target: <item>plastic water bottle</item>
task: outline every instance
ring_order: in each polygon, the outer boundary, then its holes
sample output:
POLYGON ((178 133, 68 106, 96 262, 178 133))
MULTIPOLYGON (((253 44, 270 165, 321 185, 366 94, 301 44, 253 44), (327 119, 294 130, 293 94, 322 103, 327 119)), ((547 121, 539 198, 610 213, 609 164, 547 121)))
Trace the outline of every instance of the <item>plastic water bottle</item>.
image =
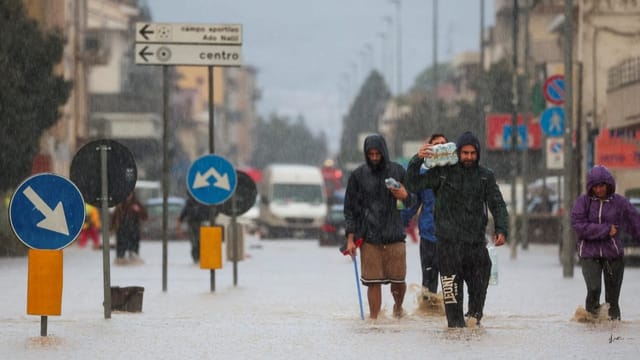
POLYGON ((489 256, 491 261, 491 269, 489 283, 491 285, 498 285, 498 255, 496 249, 493 245, 492 245, 488 247, 489 256))
POLYGON ((393 188, 398 189, 400 188, 400 184, 393 178, 387 178, 386 180, 385 178, 385 183, 388 188, 393 188))

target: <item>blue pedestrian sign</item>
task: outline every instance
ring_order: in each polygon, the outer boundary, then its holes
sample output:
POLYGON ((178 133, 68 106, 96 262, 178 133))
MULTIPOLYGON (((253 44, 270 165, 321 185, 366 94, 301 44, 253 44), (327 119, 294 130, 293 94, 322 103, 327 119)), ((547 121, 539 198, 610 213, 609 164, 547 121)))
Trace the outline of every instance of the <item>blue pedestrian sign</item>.
POLYGON ((540 123, 541 127, 543 131, 547 136, 554 137, 558 137, 562 136, 564 131, 565 125, 565 113, 563 108, 559 107, 550 107, 543 112, 541 116, 540 123))
MULTIPOLYGON (((527 141, 527 127, 524 125, 517 125, 517 142, 516 146, 518 150, 524 150, 526 147, 527 141)), ((503 150, 510 150, 512 142, 512 125, 504 125, 503 130, 503 150)))
POLYGON ((44 173, 29 177, 19 186, 12 196, 9 208, 9 218, 12 229, 18 238, 27 246, 33 249, 54 250, 59 250, 69 245, 76 239, 80 232, 85 218, 85 203, 80 191, 73 182, 59 175, 44 173))
POLYGON ((231 163, 223 157, 213 154, 209 154, 196 159, 188 170, 187 179, 187 189, 194 199, 203 204, 208 205, 216 205, 224 202, 231 197, 235 190, 237 183, 237 176, 236 171, 231 163))

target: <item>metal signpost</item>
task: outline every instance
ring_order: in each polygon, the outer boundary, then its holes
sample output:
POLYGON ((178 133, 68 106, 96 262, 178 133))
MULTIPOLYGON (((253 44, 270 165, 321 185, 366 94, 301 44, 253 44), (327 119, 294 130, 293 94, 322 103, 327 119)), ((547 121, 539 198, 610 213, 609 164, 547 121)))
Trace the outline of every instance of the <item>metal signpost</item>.
POLYGON ((124 200, 134 190, 137 179, 137 167, 133 155, 127 147, 113 140, 102 139, 90 142, 79 149, 72 161, 70 169, 70 176, 80 189, 87 203, 101 208, 102 236, 103 240, 102 245, 103 260, 104 314, 105 319, 111 318, 111 296, 109 227, 105 224, 109 224, 109 215, 108 208, 115 206, 124 200))
POLYGON ((31 176, 18 186, 11 199, 9 206, 9 220, 13 231, 20 241, 30 248, 29 255, 29 268, 27 298, 27 313, 41 315, 41 336, 47 336, 47 315, 59 315, 61 311, 62 281, 62 249, 71 244, 80 233, 85 217, 85 202, 79 190, 70 180, 58 175, 45 173, 31 176))
MULTIPOLYGON (((217 205, 223 203, 232 196, 235 191, 237 184, 237 176, 236 171, 231 163, 222 157, 214 154, 207 154, 195 160, 189 168, 186 179, 188 192, 196 201, 206 205, 217 205)), ((210 270, 211 278, 210 276, 211 292, 215 291, 215 269, 210 270)))
MULTIPOLYGON (((242 65, 241 45, 243 36, 241 24, 216 24, 162 23, 137 22, 136 27, 135 62, 140 65, 163 65, 163 160, 163 285, 163 291, 167 291, 167 255, 168 243, 167 234, 168 210, 168 176, 169 171, 167 151, 168 147, 168 109, 169 88, 167 77, 166 65, 183 65, 208 66, 209 76, 209 133, 210 153, 215 154, 214 139, 214 125, 213 116, 214 112, 213 93, 213 66, 237 67, 242 65)), ((215 284, 212 269, 212 291, 215 284)), ((210 218, 213 223, 214 214, 212 209, 210 218)))
POLYGON ((257 188, 255 183, 249 175, 242 171, 237 171, 237 188, 233 195, 226 201, 222 205, 220 211, 226 215, 231 216, 231 234, 233 250, 231 256, 233 263, 233 280, 234 286, 236 286, 238 277, 237 267, 237 263, 239 259, 239 232, 241 228, 236 220, 236 216, 241 215, 248 211, 255 203, 257 195, 257 188))

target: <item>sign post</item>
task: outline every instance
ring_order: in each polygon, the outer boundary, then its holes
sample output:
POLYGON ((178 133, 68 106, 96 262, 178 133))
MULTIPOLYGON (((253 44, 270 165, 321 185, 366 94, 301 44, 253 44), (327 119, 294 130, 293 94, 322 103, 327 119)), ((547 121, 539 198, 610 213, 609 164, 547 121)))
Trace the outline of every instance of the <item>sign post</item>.
MULTIPOLYGON (((136 27, 136 41, 135 58, 136 64, 145 65, 185 65, 208 66, 209 74, 209 133, 210 153, 215 154, 214 141, 213 66, 229 66, 234 67, 241 66, 242 62, 241 48, 242 42, 242 24, 190 24, 137 22, 136 27)), ((168 219, 168 159, 167 153, 168 145, 168 87, 166 67, 163 67, 163 82, 164 86, 163 95, 163 174, 162 178, 163 192, 163 292, 167 287, 167 236, 166 231, 168 219)), ((215 290, 215 277, 212 269, 211 290, 215 290)), ((213 209, 210 216, 212 224, 214 219, 213 209)))
POLYGON ((85 217, 85 202, 79 190, 70 180, 58 175, 45 173, 32 176, 19 185, 12 197, 9 206, 9 218, 12 229, 19 240, 29 247, 29 264, 27 298, 27 314, 41 315, 41 336, 47 336, 47 315, 61 315, 63 259, 62 249, 71 244, 80 233, 85 217))
POLYGON ((84 196, 86 202, 101 209, 102 233, 103 242, 102 246, 103 258, 104 314, 105 319, 111 318, 111 292, 109 244, 109 229, 107 225, 109 221, 108 207, 112 207, 123 201, 134 189, 137 178, 137 168, 133 155, 126 146, 112 140, 103 139, 93 141, 82 147, 73 158, 70 170, 70 175, 73 181, 77 184, 84 196))
MULTIPOLYGON (((205 205, 217 205, 223 203, 232 196, 235 191, 237 184, 237 176, 236 171, 231 163, 224 158, 214 154, 207 154, 195 160, 189 169, 186 179, 188 192, 195 200, 205 205)), ((211 292, 215 291, 215 269, 210 269, 211 277, 210 282, 211 292)))

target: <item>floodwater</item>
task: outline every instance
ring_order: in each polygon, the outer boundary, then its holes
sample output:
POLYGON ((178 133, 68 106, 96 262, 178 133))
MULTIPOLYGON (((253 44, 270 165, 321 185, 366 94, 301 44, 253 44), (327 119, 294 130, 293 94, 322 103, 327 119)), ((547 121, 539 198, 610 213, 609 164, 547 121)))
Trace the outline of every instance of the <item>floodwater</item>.
MULTIPOLYGON (((26 315, 27 258, 0 258, 0 277, 2 284, 0 316, 0 353, 4 359, 111 359, 115 358, 166 359, 382 359, 423 358, 506 359, 603 358, 636 359, 640 345, 640 268, 627 267, 621 297, 622 322, 581 323, 572 319, 577 308, 583 304, 585 292, 580 269, 576 267, 573 278, 563 278, 555 246, 532 244, 528 251, 520 251, 516 260, 509 259, 509 248, 498 248, 500 278, 498 286, 490 286, 482 325, 476 328, 447 329, 444 317, 427 312, 417 300, 420 279, 418 244, 408 243, 408 289, 404 304, 405 316, 399 319, 392 317, 393 302, 388 286, 383 286, 383 311, 379 320, 360 319, 353 263, 335 248, 320 248, 314 240, 262 240, 248 235, 245 240, 245 259, 238 264, 237 286, 233 285, 233 264, 225 260, 224 268, 215 271, 215 292, 210 289, 211 273, 191 263, 188 243, 184 241, 169 242, 167 292, 162 291, 162 249, 160 241, 144 241, 140 246, 145 265, 111 266, 111 286, 144 286, 142 313, 113 312, 110 319, 105 319, 103 310, 102 253, 73 245, 64 250, 64 282, 62 316, 49 316, 47 337, 40 336, 40 316, 26 315)), ((363 304, 367 315, 366 288, 362 288, 363 304)))

